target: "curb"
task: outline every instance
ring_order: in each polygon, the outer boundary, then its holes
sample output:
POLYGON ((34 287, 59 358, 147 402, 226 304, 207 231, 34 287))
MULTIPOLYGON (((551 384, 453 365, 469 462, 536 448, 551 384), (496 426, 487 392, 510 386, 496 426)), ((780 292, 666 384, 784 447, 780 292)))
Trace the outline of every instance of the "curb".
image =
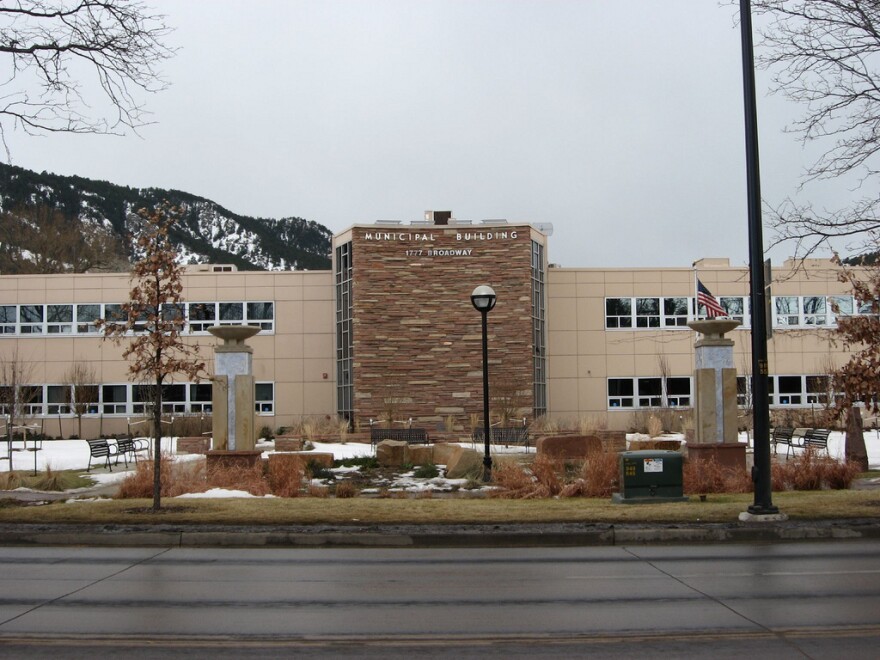
POLYGON ((837 520, 754 524, 648 525, 579 525, 575 524, 543 525, 464 525, 447 528, 440 526, 424 526, 285 528, 205 527, 191 526, 175 528, 142 526, 26 525, 0 525, 0 546, 178 547, 255 548, 465 548, 488 547, 578 547, 679 544, 762 543, 825 540, 860 540, 880 538, 880 520, 837 520))

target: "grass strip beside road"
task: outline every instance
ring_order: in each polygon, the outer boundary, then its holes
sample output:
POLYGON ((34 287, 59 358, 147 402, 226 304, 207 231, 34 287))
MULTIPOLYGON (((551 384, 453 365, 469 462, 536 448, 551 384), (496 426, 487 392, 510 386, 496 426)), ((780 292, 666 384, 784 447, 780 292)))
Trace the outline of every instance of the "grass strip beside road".
MULTIPOLYGON (((38 505, 26 505, 8 500, 0 501, 0 523, 71 524, 164 524, 246 525, 379 524, 440 524, 583 523, 674 523, 733 522, 754 501, 751 494, 737 495, 709 495, 706 503, 693 496, 688 503, 613 504, 607 499, 572 498, 535 500, 473 499, 336 499, 332 498, 188 499, 165 498, 160 513, 149 511, 151 501, 142 499, 59 502, 38 505)), ((774 504, 792 520, 851 518, 880 518, 880 490, 851 490, 847 491, 798 491, 773 493, 774 504)))

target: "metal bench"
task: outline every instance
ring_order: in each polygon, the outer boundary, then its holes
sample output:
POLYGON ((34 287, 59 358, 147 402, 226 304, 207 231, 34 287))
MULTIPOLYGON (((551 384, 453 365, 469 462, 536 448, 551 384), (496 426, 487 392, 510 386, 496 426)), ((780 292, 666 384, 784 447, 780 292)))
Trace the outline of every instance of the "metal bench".
MULTIPOLYGON (((502 428, 492 428, 490 434, 490 442, 495 445, 522 445, 529 447, 530 435, 528 427, 504 427, 502 428)), ((485 431, 481 427, 473 430, 472 441, 477 444, 484 442, 485 431)))
POLYGON ((428 444, 428 434, 426 429, 419 428, 386 429, 380 428, 370 428, 371 445, 374 446, 381 440, 392 440, 405 441, 411 444, 428 444))
POLYGON ((118 450, 115 444, 111 444, 105 439, 88 439, 85 441, 89 444, 90 454, 87 471, 90 471, 91 463, 92 459, 104 459, 107 469, 112 471, 112 467, 110 461, 111 457, 116 456, 118 450))
POLYGON ((824 450, 827 455, 828 452, 828 438, 830 434, 830 430, 826 429, 808 429, 808 430, 803 439, 803 447, 819 451, 824 450))
POLYGON ((133 459, 136 464, 139 452, 143 451, 145 452, 149 450, 149 446, 140 439, 126 438, 121 438, 116 441, 116 453, 117 457, 116 462, 118 464, 120 454, 125 462, 127 468, 129 457, 133 459))
POLYGON ((778 427, 773 429, 771 440, 773 447, 774 456, 777 452, 777 444, 783 444, 788 446, 787 455, 791 448, 794 441, 793 439, 794 429, 790 427, 778 427))

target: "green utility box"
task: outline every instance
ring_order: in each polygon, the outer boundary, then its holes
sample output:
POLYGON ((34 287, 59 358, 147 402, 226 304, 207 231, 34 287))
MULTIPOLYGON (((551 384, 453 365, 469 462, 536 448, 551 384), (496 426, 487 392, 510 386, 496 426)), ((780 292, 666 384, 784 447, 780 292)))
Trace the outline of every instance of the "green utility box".
POLYGON ((612 494, 612 502, 619 503, 675 502, 689 500, 683 494, 683 456, 675 451, 649 450, 619 452, 620 492, 612 494))

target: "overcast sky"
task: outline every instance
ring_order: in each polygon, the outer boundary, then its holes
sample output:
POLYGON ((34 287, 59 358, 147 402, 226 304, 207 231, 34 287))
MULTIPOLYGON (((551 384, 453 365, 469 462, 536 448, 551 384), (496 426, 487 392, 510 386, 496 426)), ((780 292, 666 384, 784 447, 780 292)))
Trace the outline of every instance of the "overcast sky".
MULTIPOLYGON (((687 266, 700 257, 729 257, 734 265, 748 262, 740 36, 734 8, 707 0, 214 0, 209 3, 147 0, 176 29, 168 41, 181 51, 162 68, 171 88, 146 100, 156 123, 141 130, 141 137, 7 135, 13 163, 30 169, 102 179, 127 186, 173 188, 209 198, 237 213, 261 217, 299 216, 322 223, 334 231, 380 219, 417 220, 426 209, 452 210, 456 218, 553 223, 549 260, 567 266, 687 266)), ((763 198, 774 204, 795 193, 803 168, 815 155, 782 130, 797 116, 798 107, 768 92, 768 74, 758 73, 758 101, 763 198)), ((809 188, 801 198, 832 206, 850 194, 841 184, 809 188)), ((790 251, 776 250, 772 258, 779 261, 790 251)))

